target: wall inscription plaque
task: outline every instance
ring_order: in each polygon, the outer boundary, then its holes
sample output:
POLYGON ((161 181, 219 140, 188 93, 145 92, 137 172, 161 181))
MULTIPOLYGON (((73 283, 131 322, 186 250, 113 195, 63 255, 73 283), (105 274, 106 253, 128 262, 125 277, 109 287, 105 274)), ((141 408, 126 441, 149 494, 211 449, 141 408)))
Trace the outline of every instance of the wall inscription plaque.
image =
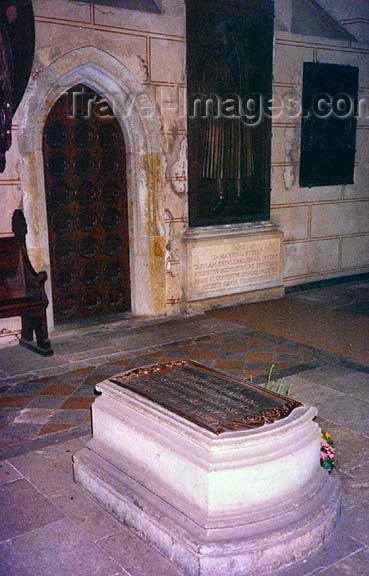
POLYGON ((227 295, 275 286, 281 284, 281 241, 279 233, 271 237, 260 235, 253 237, 244 237, 212 238, 190 241, 187 248, 187 292, 190 300, 196 300, 227 295))

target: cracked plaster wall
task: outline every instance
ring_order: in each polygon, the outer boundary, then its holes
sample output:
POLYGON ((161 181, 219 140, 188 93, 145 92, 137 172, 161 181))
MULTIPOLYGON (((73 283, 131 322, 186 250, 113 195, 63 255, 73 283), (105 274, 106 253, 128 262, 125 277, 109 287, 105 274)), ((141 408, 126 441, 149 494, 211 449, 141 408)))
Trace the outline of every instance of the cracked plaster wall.
MULTIPOLYGON (((32 79, 22 104, 14 120, 13 144, 7 156, 7 169, 0 177, 1 210, 0 219, 0 235, 9 235, 12 211, 23 206, 30 224, 29 243, 31 256, 36 269, 49 269, 47 238, 45 233, 46 211, 42 194, 42 159, 38 142, 33 153, 24 142, 25 121, 31 100, 37 103, 37 86, 41 75, 44 92, 38 95, 46 100, 34 112, 45 116, 33 118, 38 131, 58 94, 55 88, 58 74, 68 82, 76 83, 90 77, 103 95, 119 81, 119 65, 125 70, 125 79, 131 78, 133 87, 147 92, 149 104, 155 101, 160 114, 150 127, 149 117, 140 125, 128 127, 121 123, 125 137, 129 139, 128 169, 131 173, 130 217, 131 255, 144 264, 135 271, 133 290, 136 295, 133 311, 138 314, 160 315, 178 313, 182 306, 182 236, 187 226, 187 148, 185 110, 185 21, 183 0, 163 0, 163 14, 152 14, 61 0, 34 0, 36 23, 36 56, 32 79), (93 47, 108 57, 94 63, 95 53, 93 47), (76 61, 67 66, 64 59, 70 53, 76 61), (93 65, 87 74, 86 67, 89 63, 93 65), (44 89, 49 82, 50 94, 44 89)), ((335 276, 368 271, 369 224, 361 216, 369 209, 369 188, 368 179, 369 149, 367 145, 369 121, 359 121, 357 136, 357 157, 354 185, 303 189, 298 184, 300 133, 300 122, 275 119, 273 124, 271 219, 280 225, 285 235, 285 284, 295 284, 335 276)), ((317 61, 357 65, 360 69, 360 95, 369 99, 369 45, 299 36, 290 33, 291 17, 287 1, 277 3, 274 81, 274 94, 301 93, 303 61, 317 61)), ((345 13, 333 14, 341 23, 352 19, 349 29, 364 25, 363 14, 351 13, 351 0, 345 13)), ((19 326, 18 319, 1 321, 0 340, 19 326)), ((49 280, 48 291, 52 303, 52 292, 49 280)), ((52 324, 52 305, 49 312, 52 324)))
MULTIPOLYGON (((128 190, 133 314, 142 316, 171 314, 178 311, 181 298, 180 238, 187 221, 186 144, 186 126, 183 108, 185 79, 185 24, 183 0, 164 1, 161 15, 58 0, 34 0, 36 27, 36 51, 32 76, 23 101, 14 119, 14 142, 7 156, 7 170, 0 177, 0 189, 3 209, 0 215, 0 235, 10 235, 12 213, 15 208, 24 208, 29 230, 27 242, 32 262, 37 270, 45 269, 49 275, 47 290, 49 298, 49 324, 53 326, 52 303, 42 156, 42 129, 48 113, 59 96, 72 85, 84 82, 110 101, 122 128, 127 150, 128 190), (124 118, 128 106, 127 94, 135 95, 132 118, 124 118)), ((0 322, 0 338, 5 341, 4 333, 19 328, 18 319, 0 322)))
MULTIPOLYGON (((304 188, 299 187, 299 175, 301 120, 282 117, 273 119, 271 219, 280 226, 284 233, 284 281, 286 285, 294 285, 334 277, 364 273, 369 270, 369 148, 367 144, 369 133, 369 19, 366 25, 367 32, 366 43, 342 41, 337 39, 303 36, 291 33, 291 0, 276 3, 276 30, 274 76, 274 96, 279 100, 288 95, 302 96, 302 74, 304 61, 359 66, 359 98, 367 100, 366 117, 358 118, 354 184, 345 186, 331 186, 304 188)), ((332 2, 318 1, 342 26, 346 20, 362 17, 360 3, 349 0, 345 2, 332 2)), ((353 34, 351 27, 346 29, 353 34)))

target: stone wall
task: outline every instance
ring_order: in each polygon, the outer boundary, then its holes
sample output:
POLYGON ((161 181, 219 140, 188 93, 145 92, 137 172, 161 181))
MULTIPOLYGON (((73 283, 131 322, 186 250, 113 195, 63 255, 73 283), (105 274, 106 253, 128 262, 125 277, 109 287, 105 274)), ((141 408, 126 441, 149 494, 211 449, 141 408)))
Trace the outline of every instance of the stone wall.
MULTIPOLYGON (((0 217, 0 235, 9 235, 13 209, 23 207, 29 225, 28 246, 35 268, 50 271, 42 156, 42 128, 52 105, 66 88, 85 81, 103 96, 119 95, 118 116, 126 140, 130 217, 133 312, 138 315, 158 315, 178 313, 184 308, 184 254, 182 239, 187 226, 187 150, 185 109, 185 25, 184 0, 163 0, 161 14, 99 6, 65 0, 34 0, 36 24, 36 57, 32 76, 23 101, 14 120, 13 144, 7 156, 7 169, 0 177, 1 210, 0 217), (153 117, 127 119, 122 117, 123 104, 129 90, 147 92, 149 105, 156 101, 160 113, 153 117)), ((369 219, 368 148, 369 119, 358 121, 355 185, 300 189, 298 182, 300 147, 300 120, 276 119, 273 124, 271 219, 284 231, 284 283, 288 285, 368 271, 369 219)), ((360 69, 360 95, 369 99, 369 45, 347 41, 295 35, 291 31, 290 2, 277 2, 277 21, 274 79, 274 93, 281 95, 292 90, 301 93, 303 60, 358 65, 360 69)), ((360 24, 360 41, 364 36, 365 18, 348 8, 346 14, 339 14, 339 21, 355 20, 349 28, 352 35, 360 24)), ((18 328, 18 320, 0 322, 0 332, 18 328)), ((48 293, 50 298, 49 319, 52 326, 52 290, 48 280, 48 293)), ((347 5, 361 4, 350 0, 347 5)))
MULTIPOLYGON (((113 105, 126 141, 130 227, 131 274, 134 315, 160 315, 177 312, 181 294, 179 266, 180 237, 187 223, 186 152, 186 128, 184 111, 176 108, 184 105, 185 67, 185 24, 183 0, 164 1, 161 14, 151 13, 58 0, 33 0, 36 25, 36 51, 32 76, 24 98, 14 120, 14 142, 8 154, 6 172, 0 175, 0 191, 3 209, 0 215, 1 235, 10 235, 12 211, 23 207, 29 227, 27 242, 31 259, 36 269, 50 271, 42 155, 42 129, 48 113, 59 96, 72 85, 85 82, 103 96, 113 105), (133 118, 124 118, 126 98, 131 94, 138 96, 133 118), (152 115, 148 108, 141 119, 140 114, 146 105, 151 109, 156 105, 159 112, 152 115)), ((5 332, 19 326, 15 319, 1 322, 0 328, 5 332)), ((52 288, 49 279, 47 287, 49 298, 49 324, 53 326, 52 305, 52 288)))
POLYGON ((369 39, 369 17, 367 2, 359 2, 356 0, 346 0, 339 2, 332 2, 332 0, 319 0, 319 5, 326 10, 358 40, 359 42, 368 43, 369 39))
MULTIPOLYGON (((369 181, 368 177, 369 161, 369 148, 367 144, 369 133, 369 106, 367 106, 366 118, 358 118, 354 185, 299 188, 299 176, 301 119, 275 118, 273 124, 271 219, 281 227, 285 235, 284 254, 284 281, 286 286, 333 277, 363 273, 369 271, 369 181)), ((280 97, 289 93, 302 95, 303 61, 359 66, 359 97, 369 102, 369 45, 321 37, 311 37, 292 34, 288 29, 291 25, 288 16, 288 1, 277 3, 277 23, 274 74, 274 95, 280 97)), ((350 15, 357 15, 355 6, 364 3, 349 2, 319 3, 326 8, 337 7, 331 12, 334 17, 338 9, 341 22, 350 15), (344 3, 346 12, 342 12, 344 3)), ((369 38, 369 21, 365 27, 369 38)))

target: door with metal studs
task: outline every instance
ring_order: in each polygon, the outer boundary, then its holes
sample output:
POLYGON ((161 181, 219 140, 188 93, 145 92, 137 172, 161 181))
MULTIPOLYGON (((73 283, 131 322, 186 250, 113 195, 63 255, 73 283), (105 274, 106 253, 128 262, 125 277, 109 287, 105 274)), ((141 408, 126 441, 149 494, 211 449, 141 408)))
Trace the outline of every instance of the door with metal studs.
POLYGON ((46 121, 43 136, 43 149, 45 182, 54 318, 56 324, 97 317, 101 315, 130 311, 129 243, 125 146, 121 128, 106 101, 86 86, 78 85, 66 92, 54 105, 46 121))

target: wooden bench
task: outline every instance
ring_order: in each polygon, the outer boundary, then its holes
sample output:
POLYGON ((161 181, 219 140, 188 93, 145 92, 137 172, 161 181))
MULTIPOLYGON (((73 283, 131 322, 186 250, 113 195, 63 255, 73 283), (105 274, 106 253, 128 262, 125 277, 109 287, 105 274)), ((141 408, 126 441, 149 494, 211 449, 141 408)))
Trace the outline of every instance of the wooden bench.
POLYGON ((54 355, 48 336, 46 313, 48 302, 44 287, 47 277, 46 272, 36 273, 28 257, 25 239, 27 232, 27 226, 22 210, 15 210, 12 219, 12 229, 15 237, 6 237, 0 238, 0 318, 5 318, 21 316, 22 320, 21 345, 45 356, 54 355), (34 333, 36 337, 36 342, 34 342, 34 333))

